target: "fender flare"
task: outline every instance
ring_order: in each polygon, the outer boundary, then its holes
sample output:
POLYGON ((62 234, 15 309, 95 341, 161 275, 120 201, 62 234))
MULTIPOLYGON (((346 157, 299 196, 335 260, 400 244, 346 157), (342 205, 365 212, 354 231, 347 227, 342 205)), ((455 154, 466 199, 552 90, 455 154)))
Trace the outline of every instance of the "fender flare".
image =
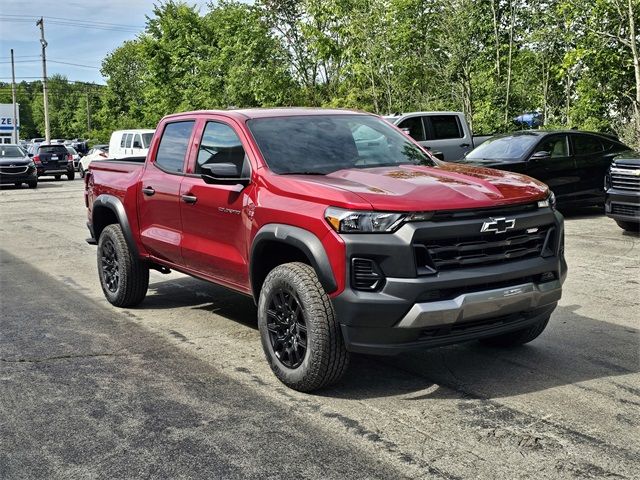
MULTIPOLYGON (((286 244, 295 247, 303 252, 309 260, 326 292, 330 293, 336 290, 338 286, 334 276, 328 256, 323 245, 317 236, 311 232, 298 227, 284 224, 267 224, 260 229, 254 238, 251 246, 250 261, 250 279, 252 290, 255 290, 254 285, 254 270, 253 266, 257 264, 264 246, 270 242, 274 242, 286 244)), ((254 291, 254 298, 258 298, 259 292, 254 291)))
MULTIPOLYGON (((110 210, 114 213, 123 232, 126 241, 131 252, 134 257, 138 257, 139 253, 127 215, 124 206, 119 198, 113 195, 105 194, 101 194, 94 201, 92 209, 92 226, 95 230, 96 223, 95 219, 96 211, 102 208, 106 208, 110 210)), ((99 241, 100 232, 94 230, 96 237, 96 241, 99 241)))

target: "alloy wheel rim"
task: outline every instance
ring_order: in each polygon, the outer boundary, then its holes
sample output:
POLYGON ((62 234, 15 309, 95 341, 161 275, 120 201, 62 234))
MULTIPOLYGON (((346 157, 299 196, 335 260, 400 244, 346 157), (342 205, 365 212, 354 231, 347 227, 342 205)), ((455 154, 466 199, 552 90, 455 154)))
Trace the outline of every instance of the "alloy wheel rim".
POLYGON ((282 288, 272 293, 267 310, 267 328, 272 348, 279 361, 285 366, 292 369, 299 367, 304 360, 307 349, 307 329, 304 319, 303 310, 297 297, 290 289, 282 288))
POLYGON ((112 240, 108 239, 103 245, 101 256, 101 262, 104 281, 107 288, 111 293, 116 293, 118 289, 120 280, 118 256, 112 240))

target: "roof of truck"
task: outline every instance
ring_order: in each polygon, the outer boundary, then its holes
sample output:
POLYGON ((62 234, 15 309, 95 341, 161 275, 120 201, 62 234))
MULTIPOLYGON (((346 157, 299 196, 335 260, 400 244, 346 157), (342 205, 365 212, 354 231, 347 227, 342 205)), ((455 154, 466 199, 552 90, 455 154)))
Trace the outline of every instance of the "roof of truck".
POLYGON ((229 116, 234 118, 243 120, 257 118, 277 117, 300 116, 323 115, 371 115, 367 112, 342 109, 309 108, 299 107, 283 107, 281 108, 259 108, 241 109, 219 110, 206 110, 176 113, 167 117, 180 116, 187 116, 191 114, 211 114, 229 116))

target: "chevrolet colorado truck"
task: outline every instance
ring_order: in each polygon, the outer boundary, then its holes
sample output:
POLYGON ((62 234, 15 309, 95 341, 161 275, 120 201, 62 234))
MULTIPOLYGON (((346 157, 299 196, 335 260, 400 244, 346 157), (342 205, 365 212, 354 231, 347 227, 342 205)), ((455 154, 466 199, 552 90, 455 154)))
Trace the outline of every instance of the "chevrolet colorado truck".
POLYGON ((606 193, 605 208, 606 215, 616 221, 619 227, 629 232, 640 233, 640 153, 629 151, 615 157, 605 178, 605 189, 606 193))
POLYGON ((265 355, 275 375, 288 387, 308 392, 337 381, 347 368, 350 353, 387 354, 478 339, 495 346, 514 346, 534 340, 544 329, 559 299, 567 270, 564 255, 563 217, 555 209, 553 196, 545 185, 521 174, 441 162, 402 131, 375 115, 348 111, 311 109, 257 109, 229 111, 203 111, 168 115, 158 124, 146 158, 93 161, 85 178, 85 200, 88 211, 89 243, 96 244, 99 279, 107 301, 122 308, 140 304, 147 292, 150 268, 166 273, 173 269, 253 297, 257 305, 258 326, 265 355))

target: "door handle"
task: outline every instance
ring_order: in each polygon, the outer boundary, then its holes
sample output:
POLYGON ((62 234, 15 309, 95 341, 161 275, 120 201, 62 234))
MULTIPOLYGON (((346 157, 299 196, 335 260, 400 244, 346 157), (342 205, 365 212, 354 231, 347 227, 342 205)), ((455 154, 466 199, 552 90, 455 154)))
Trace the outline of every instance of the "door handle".
POLYGON ((155 190, 151 187, 144 187, 146 188, 142 188, 143 195, 144 194, 148 196, 152 196, 155 194, 155 190))
POLYGON ((192 195, 184 194, 186 195, 181 195, 181 197, 182 201, 188 204, 195 204, 197 200, 197 197, 192 195))
POLYGON ((467 143, 463 143, 458 146, 463 147, 468 147, 471 145, 467 143))

